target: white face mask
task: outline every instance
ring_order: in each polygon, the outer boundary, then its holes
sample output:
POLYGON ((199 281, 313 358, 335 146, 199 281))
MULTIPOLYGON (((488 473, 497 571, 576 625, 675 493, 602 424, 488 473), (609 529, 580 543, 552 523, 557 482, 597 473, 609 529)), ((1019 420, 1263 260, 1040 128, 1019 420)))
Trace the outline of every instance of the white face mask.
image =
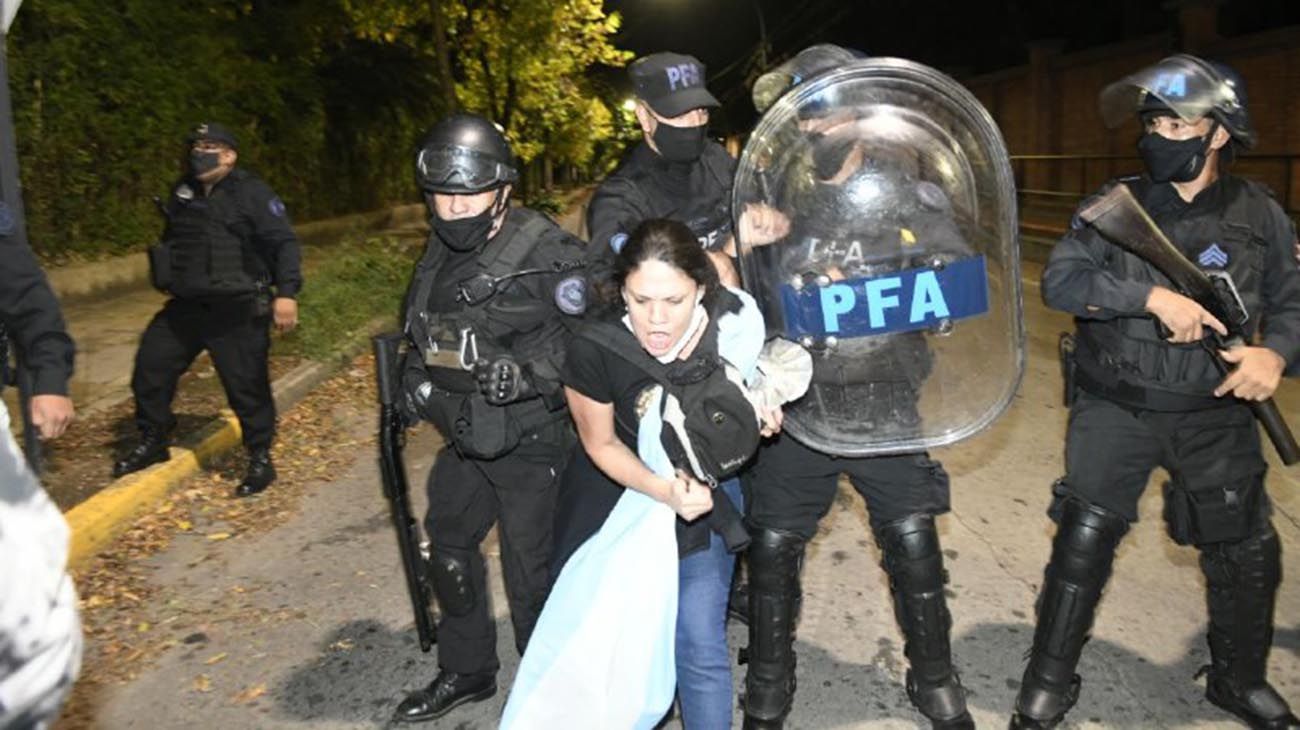
MULTIPOLYGON (((677 359, 683 350, 699 331, 707 320, 707 314, 700 300, 697 302, 692 314, 691 320, 681 338, 663 355, 656 358, 660 363, 667 364, 677 359)), ((635 336, 635 331, 632 325, 630 315, 625 313, 621 321, 635 336)))

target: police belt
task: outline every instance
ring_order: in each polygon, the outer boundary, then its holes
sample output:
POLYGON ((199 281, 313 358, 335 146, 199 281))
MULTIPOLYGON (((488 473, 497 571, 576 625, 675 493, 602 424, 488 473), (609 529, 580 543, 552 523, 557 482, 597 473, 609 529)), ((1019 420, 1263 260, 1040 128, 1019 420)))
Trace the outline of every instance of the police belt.
POLYGON ((1075 379, 1079 388, 1093 395, 1137 409, 1164 412, 1184 412, 1231 406, 1237 403, 1236 398, 1222 398, 1148 387, 1126 380, 1114 372, 1098 373, 1093 370, 1104 367, 1085 357, 1076 357, 1075 379))
POLYGON ((460 354, 456 348, 439 346, 435 351, 423 353, 423 361, 432 383, 438 388, 456 395, 466 395, 477 392, 477 385, 471 372, 463 368, 460 354))

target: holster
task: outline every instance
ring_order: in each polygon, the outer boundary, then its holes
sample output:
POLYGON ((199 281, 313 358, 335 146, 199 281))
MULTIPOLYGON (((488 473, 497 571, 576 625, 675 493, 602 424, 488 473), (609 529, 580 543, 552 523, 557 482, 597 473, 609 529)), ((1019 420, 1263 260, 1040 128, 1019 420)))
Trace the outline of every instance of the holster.
POLYGON ((151 284, 158 290, 168 294, 173 284, 171 260, 171 249, 168 241, 162 241, 149 247, 147 252, 149 264, 151 284))

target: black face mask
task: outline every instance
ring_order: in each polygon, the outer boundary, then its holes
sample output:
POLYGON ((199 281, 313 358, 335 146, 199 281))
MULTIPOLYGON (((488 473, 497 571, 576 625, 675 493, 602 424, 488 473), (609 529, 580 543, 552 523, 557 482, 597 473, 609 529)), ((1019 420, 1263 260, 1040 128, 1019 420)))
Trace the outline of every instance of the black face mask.
POLYGON ((494 222, 494 206, 477 215, 453 220, 444 220, 435 214, 431 218, 430 223, 432 228, 441 241, 455 252, 468 252, 485 245, 494 222))
POLYGON ((195 175, 201 175, 210 172, 220 166, 219 152, 201 152, 196 150, 190 152, 189 159, 189 165, 191 172, 195 175))
POLYGON ((823 180, 831 179, 841 170, 845 162, 855 147, 856 139, 846 135, 837 135, 829 137, 819 133, 811 136, 813 161, 817 178, 823 180))
POLYGON ((1211 127, 1211 131, 1204 136, 1185 140, 1171 140, 1155 132, 1146 133, 1139 140, 1137 147, 1152 180, 1159 183, 1172 182, 1189 182, 1196 179, 1203 171, 1216 127, 1211 127))
POLYGON ((666 160, 672 162, 692 162, 700 158, 703 152, 707 138, 705 125, 690 127, 676 127, 660 122, 652 136, 653 141, 661 156, 666 160))

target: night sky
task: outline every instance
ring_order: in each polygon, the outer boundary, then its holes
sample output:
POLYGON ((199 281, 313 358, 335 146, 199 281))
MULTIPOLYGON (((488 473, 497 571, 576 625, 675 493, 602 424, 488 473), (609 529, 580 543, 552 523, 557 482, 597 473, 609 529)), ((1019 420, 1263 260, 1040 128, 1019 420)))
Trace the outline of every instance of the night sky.
MULTIPOLYGON (((1168 0, 934 0, 925 3, 894 0, 606 0, 605 9, 623 13, 623 29, 616 38, 617 46, 642 54, 667 50, 693 54, 708 66, 709 87, 725 106, 713 119, 715 133, 749 128, 754 117, 746 86, 757 71, 759 31, 757 6, 764 18, 772 63, 816 42, 831 42, 860 49, 872 55, 900 56, 932 65, 959 78, 1027 63, 1026 43, 1034 39, 1061 39, 1067 52, 1127 39, 1177 31, 1177 11, 1168 0)), ((1220 8, 1220 32, 1227 37, 1300 23, 1300 3, 1293 0, 1227 0, 1220 8)), ((621 72, 609 78, 616 87, 624 84, 621 72)))

